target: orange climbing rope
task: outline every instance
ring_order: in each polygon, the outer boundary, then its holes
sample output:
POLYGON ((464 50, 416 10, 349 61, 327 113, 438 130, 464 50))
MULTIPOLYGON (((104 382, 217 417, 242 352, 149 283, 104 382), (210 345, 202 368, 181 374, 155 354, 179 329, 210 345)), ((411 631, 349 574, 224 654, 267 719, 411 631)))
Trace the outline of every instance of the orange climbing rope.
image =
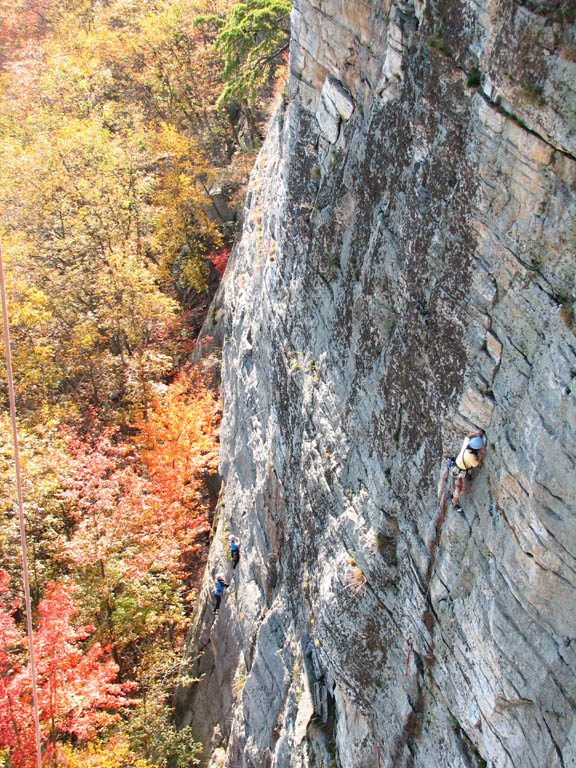
POLYGON ((16 413, 9 330, 7 304, 1 243, 0 244, 0 291, 1 297, 5 352, 7 373, 9 402, 14 448, 14 460, 18 506, 25 602, 30 663, 36 749, 37 767, 42 768, 41 740, 40 731, 36 673, 33 643, 33 634, 31 604, 26 545, 26 536, 23 499, 16 419, 16 413))

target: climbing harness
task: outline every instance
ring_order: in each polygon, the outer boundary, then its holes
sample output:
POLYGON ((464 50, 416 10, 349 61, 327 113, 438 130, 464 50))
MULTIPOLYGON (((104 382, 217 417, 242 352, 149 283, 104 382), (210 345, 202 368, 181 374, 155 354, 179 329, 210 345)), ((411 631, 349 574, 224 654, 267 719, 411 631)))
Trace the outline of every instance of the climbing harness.
POLYGON ((0 289, 4 335, 5 354, 8 384, 9 407, 12 427, 14 450, 14 461, 18 506, 23 578, 29 652, 36 749, 37 768, 42 768, 41 738, 40 730, 36 670, 33 643, 33 633, 30 588, 26 547, 26 536, 23 499, 16 417, 15 395, 13 377, 6 293, 2 255, 2 249, 0 243, 0 289))
POLYGON ((453 507, 456 508, 459 506, 459 499, 464 489, 465 485, 465 481, 466 473, 462 474, 462 470, 459 470, 457 475, 453 497, 453 507))
POLYGON ((465 488, 465 483, 468 476, 468 472, 462 471, 458 466, 454 458, 449 456, 447 466, 441 481, 439 491, 439 496, 441 507, 441 522, 444 523, 449 499, 453 508, 459 509, 459 499, 465 488))

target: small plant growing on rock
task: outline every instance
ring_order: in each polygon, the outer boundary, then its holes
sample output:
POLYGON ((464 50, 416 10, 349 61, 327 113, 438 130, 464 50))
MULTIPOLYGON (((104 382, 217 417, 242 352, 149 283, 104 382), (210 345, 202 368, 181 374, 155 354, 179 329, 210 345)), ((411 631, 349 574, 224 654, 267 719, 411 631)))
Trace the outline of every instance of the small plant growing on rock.
POLYGON ((543 91, 542 86, 527 85, 522 88, 521 93, 525 100, 532 104, 532 105, 541 107, 545 105, 546 101, 542 94, 543 91))
POLYGON ((428 38, 428 46, 444 56, 449 57, 451 56, 451 52, 443 40, 440 34, 436 34, 428 38))
POLYGON ((292 672, 292 677, 295 683, 295 694, 296 702, 299 704, 302 698, 303 690, 299 683, 301 675, 301 667, 298 659, 294 661, 292 672))
POLYGON ((239 667, 234 681, 232 684, 232 694, 234 699, 237 699, 242 691, 246 681, 247 676, 246 667, 244 662, 242 662, 239 667))
POLYGON ((480 71, 476 68, 474 68, 467 78, 466 85, 469 88, 476 88, 480 86, 482 81, 481 75, 480 71))
POLYGON ((350 568, 348 574, 349 582, 346 588, 353 590, 353 597, 366 585, 367 581, 366 577, 363 572, 358 566, 355 561, 351 556, 349 559, 350 568))

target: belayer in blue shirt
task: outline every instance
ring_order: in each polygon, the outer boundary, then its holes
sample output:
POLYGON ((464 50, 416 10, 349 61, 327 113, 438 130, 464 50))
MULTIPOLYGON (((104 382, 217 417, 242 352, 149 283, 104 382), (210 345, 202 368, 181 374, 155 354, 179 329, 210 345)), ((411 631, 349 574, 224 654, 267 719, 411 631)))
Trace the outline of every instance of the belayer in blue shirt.
POLYGON ((221 573, 216 576, 216 582, 215 591, 213 597, 213 613, 216 614, 218 613, 221 601, 222 595, 225 589, 230 585, 224 581, 224 577, 221 573))

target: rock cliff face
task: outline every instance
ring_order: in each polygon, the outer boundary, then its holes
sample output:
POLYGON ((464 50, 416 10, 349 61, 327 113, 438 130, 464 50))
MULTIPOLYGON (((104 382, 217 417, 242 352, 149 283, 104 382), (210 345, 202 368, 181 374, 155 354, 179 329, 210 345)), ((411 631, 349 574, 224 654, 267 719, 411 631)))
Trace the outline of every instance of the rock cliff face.
POLYGON ((212 766, 272 767, 563 768, 576 765, 576 620, 574 590, 576 575, 576 322, 574 317, 576 232, 576 35, 573 3, 500 0, 294 0, 290 83, 253 173, 244 230, 218 297, 223 346, 222 502, 208 570, 184 668, 201 682, 182 684, 177 701, 182 723, 192 724, 212 766), (487 457, 461 498, 463 513, 438 505, 437 486, 447 456, 457 453, 464 435, 479 426, 488 432, 487 457), (218 569, 232 580, 220 613, 213 621, 208 596, 218 569), (241 563, 233 576, 224 548, 230 530, 242 539, 241 563))

